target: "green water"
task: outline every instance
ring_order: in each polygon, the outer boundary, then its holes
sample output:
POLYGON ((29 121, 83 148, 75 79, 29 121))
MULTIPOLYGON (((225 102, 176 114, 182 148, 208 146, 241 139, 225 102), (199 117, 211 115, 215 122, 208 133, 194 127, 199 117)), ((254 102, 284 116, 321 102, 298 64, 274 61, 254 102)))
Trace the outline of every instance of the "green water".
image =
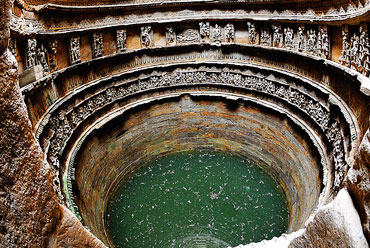
POLYGON ((161 158, 146 165, 133 174, 112 198, 109 204, 107 217, 108 229, 115 247, 136 248, 146 247, 165 248, 170 247, 209 248, 215 248, 233 246, 255 242, 281 235, 288 227, 288 209, 286 199, 278 184, 265 172, 258 167, 250 164, 238 157, 216 152, 189 152, 174 154, 161 158))

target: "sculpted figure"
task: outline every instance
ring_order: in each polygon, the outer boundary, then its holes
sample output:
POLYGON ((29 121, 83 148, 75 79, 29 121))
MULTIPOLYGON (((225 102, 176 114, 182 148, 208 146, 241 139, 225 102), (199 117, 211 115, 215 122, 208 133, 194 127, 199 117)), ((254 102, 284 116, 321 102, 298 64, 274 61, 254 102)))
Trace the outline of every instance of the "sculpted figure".
POLYGON ((126 50, 126 30, 117 30, 116 34, 116 38, 117 52, 122 52, 126 50))
POLYGON ((297 47, 299 51, 303 51, 305 48, 305 40, 304 27, 302 26, 301 25, 298 29, 298 45, 297 47))
POLYGON ((316 55, 321 57, 322 53, 323 44, 322 43, 322 34, 320 30, 317 35, 317 40, 315 49, 315 53, 316 55))
POLYGON ((210 26, 209 22, 204 23, 202 22, 199 23, 200 28, 199 31, 202 42, 206 41, 207 37, 208 39, 210 35, 210 26))
POLYGON ((93 36, 93 58, 100 57, 103 55, 103 37, 102 33, 94 33, 93 36))
POLYGON ((327 29, 323 29, 325 28, 321 29, 322 37, 322 57, 328 59, 330 54, 330 48, 329 37, 327 29))
POLYGON ((167 45, 175 45, 176 43, 176 35, 175 31, 173 27, 166 27, 166 41, 167 45))
POLYGON ((252 44, 255 44, 256 42, 257 37, 256 28, 254 23, 249 22, 247 23, 248 29, 249 42, 252 44))
POLYGON ((289 49, 293 49, 294 39, 294 33, 292 28, 288 27, 284 29, 285 39, 285 47, 289 49))
POLYGON ((350 58, 350 62, 351 68, 358 70, 360 66, 359 49, 359 35, 358 37, 355 33, 351 39, 350 58))
POLYGON ((221 43, 222 36, 221 35, 221 27, 217 24, 214 25, 216 26, 212 28, 212 34, 211 39, 212 37, 212 42, 216 44, 216 45, 220 45, 221 43))
POLYGON ((348 41, 348 32, 347 27, 343 27, 342 32, 342 49, 340 58, 338 59, 339 63, 343 65, 348 66, 350 65, 350 54, 349 48, 350 50, 350 45, 348 41))
POLYGON ((80 37, 71 37, 70 42, 70 58, 71 64, 73 64, 77 63, 81 61, 80 56, 80 37))
POLYGON ((316 44, 317 40, 316 31, 312 29, 311 29, 307 32, 307 36, 308 36, 306 49, 309 53, 313 53, 315 52, 316 44))
POLYGON ((46 53, 46 49, 44 47, 42 43, 41 45, 37 50, 37 60, 38 58, 37 64, 40 64, 42 66, 44 74, 48 72, 49 72, 49 67, 47 61, 46 53))
POLYGON ((49 57, 49 63, 51 71, 57 71, 58 69, 56 57, 57 51, 57 40, 50 40, 49 43, 49 50, 50 48, 49 57))
POLYGON ((27 69, 34 67, 36 64, 36 49, 37 43, 36 39, 32 38, 34 39, 28 39, 27 45, 26 60, 26 65, 27 69))
POLYGON ((152 30, 151 26, 144 26, 146 27, 141 27, 141 42, 143 47, 149 47, 153 45, 152 42, 153 44, 152 30))
POLYGON ((282 46, 283 38, 281 27, 281 25, 272 25, 273 33, 273 46, 276 47, 280 47, 282 46))
POLYGON ((271 45, 271 36, 269 28, 265 27, 261 30, 261 34, 260 41, 262 45, 272 46, 271 45))
POLYGON ((224 31, 225 29, 225 37, 227 42, 234 42, 235 36, 235 32, 234 25, 230 23, 229 23, 225 26, 224 31))

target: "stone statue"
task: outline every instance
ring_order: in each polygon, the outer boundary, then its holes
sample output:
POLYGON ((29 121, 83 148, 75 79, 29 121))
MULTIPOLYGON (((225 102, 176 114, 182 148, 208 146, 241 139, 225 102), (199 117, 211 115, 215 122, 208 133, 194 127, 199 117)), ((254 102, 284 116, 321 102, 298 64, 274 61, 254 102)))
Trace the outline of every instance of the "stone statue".
POLYGON ((322 57, 326 59, 329 59, 330 55, 330 44, 329 37, 328 33, 327 28, 323 28, 321 29, 322 37, 322 57))
POLYGON ((149 47, 153 46, 153 34, 151 26, 144 26, 146 27, 141 27, 141 41, 142 47, 149 47))
POLYGON ((350 47, 348 39, 348 27, 346 26, 345 25, 342 29, 342 49, 340 58, 338 60, 339 63, 343 65, 348 66, 350 65, 349 51, 350 47))
POLYGON ((234 25, 230 23, 228 23, 224 28, 226 41, 231 43, 235 41, 235 32, 234 25))
POLYGON ((36 65, 36 52, 37 42, 35 38, 31 38, 33 39, 28 39, 27 44, 26 61, 26 66, 28 70, 36 65))
POLYGON ((322 55, 323 42, 322 37, 322 33, 320 29, 317 35, 317 40, 315 49, 315 53, 316 55, 321 57, 322 55))
POLYGON ((93 33, 93 56, 94 58, 101 57, 103 54, 103 37, 102 33, 93 33))
POLYGON ((294 32, 292 28, 288 27, 284 29, 284 35, 285 47, 289 49, 293 49, 294 45, 294 32))
POLYGON ((263 45, 267 46, 271 46, 271 38, 270 29, 267 27, 263 27, 265 28, 262 28, 261 32, 260 43, 263 45))
POLYGON ((299 26, 298 29, 298 40, 297 49, 300 51, 304 51, 305 49, 305 41, 304 26, 299 26))
POLYGON ((17 48, 16 41, 17 40, 10 38, 9 37, 9 42, 8 46, 11 53, 16 57, 17 55, 16 46, 17 48))
POLYGON ((58 69, 56 57, 57 49, 57 40, 55 39, 49 41, 49 48, 50 52, 48 53, 49 55, 49 63, 51 71, 57 71, 58 69))
POLYGON ((307 31, 307 41, 306 48, 307 52, 308 52, 314 55, 316 47, 317 39, 316 31, 312 29, 311 29, 307 31))
POLYGON ((37 64, 40 64, 42 66, 44 75, 49 72, 49 67, 47 61, 46 50, 43 45, 42 43, 41 45, 38 49, 37 47, 37 64))
POLYGON ((212 42, 213 43, 217 45, 221 45, 222 36, 221 32, 221 28, 218 24, 214 24, 216 25, 212 28, 211 38, 212 42))
POLYGON ((209 39, 210 33, 210 26, 209 22, 204 23, 202 22, 199 23, 200 29, 199 28, 200 37, 202 42, 205 42, 208 37, 209 39))
POLYGON ((359 52, 360 42, 359 36, 355 33, 354 33, 351 39, 350 46, 350 66, 352 69, 359 70, 360 68, 361 63, 360 62, 360 56, 359 52))
POLYGON ((281 47, 283 42, 283 37, 282 32, 281 25, 272 25, 273 35, 273 42, 272 42, 274 47, 281 47))
POLYGON ((80 37, 71 37, 70 42, 70 60, 71 64, 75 64, 80 62, 81 61, 80 56, 80 37))
POLYGON ((117 30, 116 35, 116 41, 117 51, 118 53, 123 52, 126 50, 126 39, 127 37, 126 30, 117 30))
POLYGON ((176 45, 176 34, 174 28, 175 27, 166 27, 166 44, 169 45, 176 45))
POLYGON ((254 23, 249 22, 247 23, 248 29, 248 33, 249 41, 251 44, 255 44, 257 40, 257 35, 256 28, 254 23))

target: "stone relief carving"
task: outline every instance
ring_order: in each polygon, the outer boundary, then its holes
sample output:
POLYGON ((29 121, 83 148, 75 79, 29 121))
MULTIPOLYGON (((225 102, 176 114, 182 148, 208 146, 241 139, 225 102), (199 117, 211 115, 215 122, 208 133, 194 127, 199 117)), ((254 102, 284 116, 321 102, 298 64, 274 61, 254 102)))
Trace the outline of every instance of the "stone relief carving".
POLYGON ((215 24, 215 26, 211 28, 210 39, 211 37, 211 42, 216 45, 221 45, 222 39, 221 26, 220 26, 217 24, 215 24))
POLYGON ((284 43, 285 47, 289 49, 293 49, 294 47, 294 32, 292 28, 288 27, 286 28, 284 28, 284 43))
POLYGON ((298 51, 304 51, 305 49, 305 35, 304 30, 305 32, 305 27, 302 25, 298 27, 298 42, 297 47, 298 51))
POLYGON ((154 45, 153 42, 153 31, 151 26, 144 26, 146 27, 141 27, 141 36, 140 34, 141 39, 141 43, 142 47, 146 48, 151 47, 154 45))
POLYGON ((330 55, 330 42, 328 32, 326 24, 325 26, 321 28, 321 35, 322 43, 321 41, 322 46, 321 51, 321 57, 326 58, 324 59, 329 59, 330 55))
POLYGON ((47 59, 47 55, 46 48, 45 49, 42 43, 37 49, 37 64, 40 64, 42 66, 44 75, 49 72, 49 68, 47 59))
POLYGON ((348 30, 348 26, 346 25, 342 27, 342 49, 340 58, 338 60, 340 64, 347 66, 349 66, 350 62, 350 53, 349 55, 350 46, 348 38, 349 38, 348 30))
POLYGON ((116 33, 116 43, 117 51, 118 53, 123 52, 126 50, 126 43, 127 35, 126 30, 117 30, 116 33))
POLYGON ((101 57, 103 54, 103 37, 102 33, 93 33, 93 41, 92 46, 93 56, 94 58, 101 57))
POLYGON ((71 37, 70 40, 70 44, 69 48, 70 52, 70 60, 71 64, 75 64, 81 62, 80 55, 80 37, 71 37))
POLYGON ((317 45, 317 39, 316 30, 311 29, 307 31, 307 36, 306 51, 312 54, 315 54, 317 45))
POLYGON ((28 70, 36 65, 36 56, 37 42, 35 38, 31 38, 33 39, 28 39, 27 42, 26 60, 26 66, 28 70))
POLYGON ((50 52, 48 53, 49 57, 49 62, 50 70, 53 71, 57 71, 58 69, 56 56, 57 52, 57 40, 54 39, 49 41, 49 50, 50 52))
POLYGON ((261 30, 260 41, 261 45, 270 46, 271 46, 272 42, 272 36, 271 38, 270 28, 266 26, 264 26, 261 30))
POLYGON ((202 42, 205 42, 210 36, 210 23, 208 22, 200 22, 199 25, 199 31, 200 37, 202 42))
POLYGON ((55 169, 60 168, 58 156, 61 154, 67 140, 77 126, 98 109, 118 99, 140 91, 163 87, 186 85, 194 85, 206 83, 231 85, 237 87, 241 87, 265 93, 288 102, 300 109, 311 118, 322 130, 325 133, 328 140, 333 146, 333 163, 335 167, 335 186, 338 187, 341 185, 347 165, 344 158, 344 154, 343 139, 338 124, 335 120, 331 119, 329 111, 318 101, 309 95, 285 83, 281 84, 278 79, 270 80, 264 78, 242 74, 229 69, 222 72, 203 68, 200 70, 185 70, 170 72, 155 73, 155 76, 149 76, 141 78, 137 81, 131 81, 128 83, 122 83, 117 86, 110 87, 100 93, 89 98, 70 111, 68 115, 64 114, 68 110, 62 110, 51 118, 49 122, 52 132, 45 130, 45 133, 54 133, 50 139, 50 147, 48 151, 48 159, 55 169))
POLYGON ((198 31, 193 29, 186 29, 186 30, 177 35, 176 39, 177 41, 177 43, 183 44, 187 44, 196 43, 200 42, 200 36, 198 31))
POLYGON ((174 27, 166 27, 166 44, 169 45, 176 45, 176 33, 174 27))
POLYGON ((248 33, 249 41, 251 44, 256 44, 257 40, 257 33, 256 28, 254 23, 250 22, 248 22, 247 25, 248 29, 248 33))
POLYGON ((273 36, 272 43, 274 47, 282 47, 283 43, 283 38, 282 29, 280 24, 274 24, 273 26, 272 24, 273 36))
POLYGON ((224 27, 224 29, 226 42, 227 42, 231 43, 235 41, 235 29, 233 24, 229 23, 224 27))
POLYGON ((9 42, 8 47, 11 53, 16 57, 17 55, 17 49, 16 51, 17 47, 16 40, 12 38, 9 38, 9 42))

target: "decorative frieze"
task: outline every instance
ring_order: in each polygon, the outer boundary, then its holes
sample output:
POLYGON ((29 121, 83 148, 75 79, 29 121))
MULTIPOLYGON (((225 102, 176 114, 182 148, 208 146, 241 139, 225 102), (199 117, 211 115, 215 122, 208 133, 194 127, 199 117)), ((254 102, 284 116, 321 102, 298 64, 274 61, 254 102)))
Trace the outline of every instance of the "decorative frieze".
POLYGON ((71 64, 75 64, 81 62, 80 53, 80 37, 71 37, 70 39, 69 52, 70 58, 70 62, 71 64))
POLYGON ((141 35, 140 33, 141 40, 141 44, 143 48, 145 48, 152 47, 154 42, 153 37, 153 31, 151 26, 144 26, 146 27, 141 27, 141 35))
POLYGON ((116 44, 117 52, 120 53, 125 51, 126 49, 126 43, 127 35, 126 30, 117 30, 116 33, 116 44))
POLYGON ((103 37, 102 33, 93 33, 93 39, 92 48, 93 56, 94 58, 101 57, 103 54, 103 37))

